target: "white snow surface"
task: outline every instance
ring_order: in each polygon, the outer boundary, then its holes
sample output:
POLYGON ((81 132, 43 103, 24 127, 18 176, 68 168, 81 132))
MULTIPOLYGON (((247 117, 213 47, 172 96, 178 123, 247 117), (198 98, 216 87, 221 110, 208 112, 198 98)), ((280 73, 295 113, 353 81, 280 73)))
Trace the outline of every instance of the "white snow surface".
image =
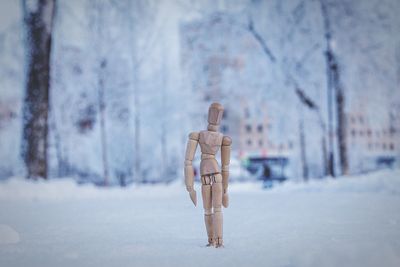
MULTIPOLYGON (((264 191, 259 183, 233 183, 230 187, 230 207, 224 210, 224 249, 207 248, 202 207, 193 207, 181 181, 167 185, 145 186, 105 189, 89 185, 79 186, 69 179, 34 182, 14 177, 0 184, 0 266, 288 266, 400 266, 400 170, 378 172, 355 177, 342 177, 335 179, 313 180, 307 183, 286 183, 264 191)), ((200 187, 196 185, 199 198, 200 187)))
POLYGON ((14 244, 19 242, 20 240, 19 235, 14 229, 7 225, 0 224, 0 244, 14 244))

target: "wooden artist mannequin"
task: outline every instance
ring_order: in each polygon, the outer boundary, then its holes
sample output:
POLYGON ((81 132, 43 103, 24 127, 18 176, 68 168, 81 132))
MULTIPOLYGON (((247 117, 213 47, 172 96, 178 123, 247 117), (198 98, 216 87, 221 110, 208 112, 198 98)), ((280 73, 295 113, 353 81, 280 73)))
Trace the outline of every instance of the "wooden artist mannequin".
POLYGON ((204 217, 208 238, 208 246, 223 247, 223 224, 222 205, 227 209, 229 202, 227 190, 228 186, 229 170, 231 143, 231 138, 218 132, 223 112, 223 108, 221 104, 217 103, 213 103, 209 108, 208 117, 208 125, 207 130, 190 133, 185 156, 185 180, 186 188, 189 193, 191 199, 196 207, 197 201, 196 192, 193 187, 194 183, 194 172, 192 163, 196 150, 198 144, 200 144, 201 152, 200 174, 201 176, 203 204, 205 213, 204 217), (222 165, 221 170, 216 160, 215 156, 219 149, 221 149, 221 159, 222 165))

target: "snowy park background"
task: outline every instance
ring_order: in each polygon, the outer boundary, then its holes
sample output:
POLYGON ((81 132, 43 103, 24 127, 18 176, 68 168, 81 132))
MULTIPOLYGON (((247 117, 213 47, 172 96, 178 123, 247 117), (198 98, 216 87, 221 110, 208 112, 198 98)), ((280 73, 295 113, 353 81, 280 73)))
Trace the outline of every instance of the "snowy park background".
POLYGON ((400 33, 400 2, 396 0, 216 0, 156 0, 0 0, 0 266, 103 266, 122 265, 145 266, 204 266, 212 264, 229 266, 400 266, 400 33), (226 110, 221 130, 233 139, 231 168, 230 207, 224 210, 225 220, 224 228, 225 250, 215 250, 204 247, 206 239, 201 207, 193 208, 183 185, 183 161, 188 133, 205 129, 207 108, 213 102, 221 102, 226 110))

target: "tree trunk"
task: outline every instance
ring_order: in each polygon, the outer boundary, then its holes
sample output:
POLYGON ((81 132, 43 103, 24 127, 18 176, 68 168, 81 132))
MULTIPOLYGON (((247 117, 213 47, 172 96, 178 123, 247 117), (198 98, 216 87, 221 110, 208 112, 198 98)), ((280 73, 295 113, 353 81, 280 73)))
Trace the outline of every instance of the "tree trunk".
POLYGON ((39 0, 35 1, 23 1, 24 13, 24 17, 27 34, 27 73, 23 114, 24 118, 23 123, 23 147, 22 151, 27 169, 27 178, 47 178, 47 147, 48 125, 49 101, 50 67, 51 41, 53 21, 54 16, 55 0, 39 0))
POLYGON ((309 176, 308 164, 306 150, 306 143, 304 129, 304 122, 303 118, 300 118, 299 123, 299 128, 300 146, 301 154, 302 172, 303 178, 306 182, 308 180, 309 176))
POLYGON ((161 108, 162 112, 161 125, 161 173, 161 179, 166 179, 167 171, 168 168, 167 163, 168 158, 167 147, 167 112, 167 100, 168 102, 167 95, 167 80, 166 73, 167 69, 166 62, 166 58, 167 50, 165 46, 165 43, 163 41, 162 66, 162 74, 161 72, 162 77, 161 92, 162 101, 161 108))
POLYGON ((346 127, 345 101, 345 98, 342 86, 341 87, 339 72, 337 64, 336 63, 336 68, 333 69, 333 78, 335 86, 336 92, 336 96, 337 118, 337 125, 338 144, 339 158, 341 170, 342 174, 349 174, 349 169, 347 153, 346 127))
POLYGON ((333 126, 333 115, 336 110, 337 120, 337 130, 336 128, 339 157, 339 161, 342 174, 348 174, 348 168, 347 146, 346 133, 346 121, 344 108, 345 102, 345 97, 340 80, 340 72, 336 57, 331 46, 332 36, 332 32, 329 15, 326 3, 322 0, 320 0, 321 7, 321 11, 323 18, 326 43, 326 53, 325 53, 327 69, 328 95, 328 110, 329 122, 328 126, 329 128, 328 132, 329 136, 329 171, 332 176, 335 176, 334 167, 335 169, 333 146, 334 131, 333 126), (335 111, 335 105, 336 103, 336 109, 335 111))
POLYGON ((321 11, 324 24, 324 33, 326 41, 326 49, 325 54, 326 64, 327 86, 327 96, 328 118, 328 154, 328 174, 335 178, 335 168, 334 145, 334 135, 333 116, 334 112, 333 99, 333 90, 334 90, 332 73, 333 59, 333 54, 331 46, 331 40, 332 34, 330 21, 326 5, 324 0, 320 0, 321 11))
POLYGON ((100 131, 101 145, 103 169, 104 186, 108 186, 109 184, 109 172, 108 161, 107 146, 106 123, 105 112, 106 106, 104 94, 104 82, 103 77, 105 77, 104 69, 106 68, 107 61, 103 58, 100 63, 100 68, 98 90, 98 100, 100 116, 100 131))
POLYGON ((141 160, 140 156, 141 149, 140 144, 141 122, 140 106, 139 105, 140 101, 139 96, 140 98, 140 89, 137 80, 137 76, 136 67, 133 74, 134 75, 133 80, 134 78, 134 107, 135 112, 134 119, 134 128, 135 126, 134 135, 134 147, 135 151, 134 170, 134 176, 136 177, 136 181, 139 182, 144 182, 146 181, 142 180, 141 169, 141 160))
POLYGON ((323 176, 325 176, 329 175, 329 169, 328 160, 327 149, 326 142, 325 133, 323 133, 321 139, 322 154, 323 168, 323 176))
POLYGON ((137 19, 135 16, 138 12, 136 4, 139 4, 132 1, 128 1, 128 5, 127 9, 129 13, 128 17, 130 20, 131 30, 130 35, 131 39, 132 55, 132 64, 133 68, 132 73, 132 90, 134 98, 133 97, 134 126, 134 144, 133 177, 134 181, 138 183, 145 181, 142 179, 141 162, 141 114, 140 97, 141 91, 139 85, 139 77, 140 60, 138 59, 136 38, 137 36, 137 19))

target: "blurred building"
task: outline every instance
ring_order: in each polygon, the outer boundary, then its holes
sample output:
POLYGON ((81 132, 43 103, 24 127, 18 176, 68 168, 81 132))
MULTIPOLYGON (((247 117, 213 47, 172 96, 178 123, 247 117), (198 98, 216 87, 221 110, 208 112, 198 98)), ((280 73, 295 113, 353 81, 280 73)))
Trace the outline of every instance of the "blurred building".
POLYGON ((259 106, 255 106, 249 105, 245 99, 242 99, 239 106, 232 107, 228 105, 224 113, 224 118, 221 127, 221 131, 232 137, 235 141, 232 148, 237 151, 240 157, 277 157, 282 156, 289 157, 293 149, 293 144, 290 140, 284 141, 279 141, 270 136, 270 134, 274 129, 274 121, 270 115, 269 117, 267 105, 259 106))
POLYGON ((368 115, 362 112, 351 112, 348 114, 347 141, 349 146, 350 172, 367 171, 385 167, 394 167, 400 163, 400 108, 397 106, 393 106, 390 110, 387 120, 382 119, 379 123, 373 123, 368 115))

